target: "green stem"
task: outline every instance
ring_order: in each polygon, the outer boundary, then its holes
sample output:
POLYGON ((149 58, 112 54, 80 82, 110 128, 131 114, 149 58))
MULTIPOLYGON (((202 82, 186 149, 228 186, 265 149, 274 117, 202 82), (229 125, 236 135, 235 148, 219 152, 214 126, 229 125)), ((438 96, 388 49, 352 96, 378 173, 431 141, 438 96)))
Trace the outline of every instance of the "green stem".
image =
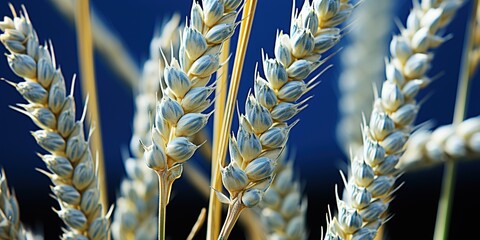
MULTIPOLYGON (((474 43, 475 17, 478 4, 478 0, 473 1, 472 11, 469 23, 466 28, 462 60, 458 85, 454 114, 453 125, 457 125, 463 121, 465 117, 467 102, 469 91, 469 87, 471 79, 469 70, 471 64, 469 55, 473 47, 474 43)), ((442 189, 437 212, 437 217, 434 235, 434 240, 446 240, 448 237, 455 187, 456 167, 457 169, 456 163, 452 161, 446 161, 442 184, 442 189)))
POLYGON ((442 190, 441 195, 438 206, 437 217, 434 236, 434 240, 444 240, 448 239, 448 234, 450 222, 452 207, 453 199, 454 195, 456 171, 457 167, 455 162, 451 161, 445 162, 445 165, 442 186, 442 190))

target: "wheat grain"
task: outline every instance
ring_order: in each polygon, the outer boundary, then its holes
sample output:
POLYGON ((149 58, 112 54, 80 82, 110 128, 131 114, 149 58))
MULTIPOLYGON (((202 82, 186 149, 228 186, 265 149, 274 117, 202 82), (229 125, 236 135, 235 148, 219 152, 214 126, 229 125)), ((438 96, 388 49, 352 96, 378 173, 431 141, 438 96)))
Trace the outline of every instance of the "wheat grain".
POLYGON ((88 140, 85 140, 83 124, 83 118, 75 122, 75 101, 71 92, 67 97, 63 74, 60 69, 56 69, 56 63, 52 45, 48 46, 39 45, 38 38, 25 9, 18 17, 12 6, 13 19, 6 16, 0 24, 0 28, 3 32, 0 39, 10 53, 7 57, 10 66, 14 73, 26 81, 17 84, 10 82, 29 103, 25 104, 19 104, 19 108, 11 107, 30 117, 41 129, 32 133, 38 144, 50 154, 40 156, 51 173, 43 172, 51 179, 54 186, 52 190, 60 206, 60 210, 54 210, 67 226, 62 238, 67 239, 106 239, 108 235, 109 221, 109 214, 103 215, 102 211, 104 207, 99 202, 99 191, 96 174, 88 140))
POLYGON ((275 171, 275 177, 271 185, 265 193, 261 203, 262 212, 261 213, 261 218, 264 223, 268 235, 267 239, 276 240, 280 239, 293 240, 307 239, 308 237, 306 224, 307 198, 302 196, 302 191, 299 180, 294 178, 293 169, 294 158, 287 161, 287 151, 283 152, 277 161, 277 167, 275 171))
POLYGON ((122 181, 120 195, 117 199, 112 226, 112 234, 115 239, 155 239, 157 236, 157 219, 156 215, 158 210, 158 181, 155 173, 148 168, 143 160, 140 141, 146 144, 151 144, 149 137, 149 130, 153 118, 152 114, 155 110, 157 98, 156 94, 160 89, 160 81, 164 81, 159 73, 163 72, 164 64, 160 55, 160 49, 169 54, 171 43, 174 49, 178 49, 178 31, 180 16, 174 15, 171 19, 162 26, 161 32, 157 32, 150 44, 150 58, 144 63, 142 77, 138 83, 135 99, 135 109, 133 129, 133 134, 130 147, 133 157, 129 158, 125 161, 125 167, 128 177, 122 181))
POLYGON ((337 125, 337 138, 345 153, 348 155, 349 149, 356 150, 362 145, 362 139, 361 132, 358 127, 361 125, 361 114, 371 112, 372 108, 371 102, 374 100, 373 84, 378 85, 381 81, 384 70, 384 58, 387 48, 386 41, 391 29, 392 9, 393 1, 375 0, 369 0, 363 2, 353 14, 351 18, 353 19, 354 29, 347 35, 351 43, 341 52, 342 68, 343 70, 339 78, 339 89, 341 95, 338 106, 340 114, 340 121, 337 125))
POLYGON ((288 138, 289 131, 298 122, 286 123, 307 106, 307 102, 311 97, 298 101, 306 93, 316 85, 315 78, 306 84, 303 80, 313 71, 329 58, 322 59, 320 54, 324 53, 335 45, 341 37, 342 32, 337 26, 345 21, 349 16, 353 8, 349 1, 336 1, 313 1, 312 5, 306 0, 301 11, 292 14, 290 35, 278 32, 275 47, 275 58, 270 58, 266 55, 262 56, 266 80, 261 77, 259 73, 255 71, 254 93, 248 95, 245 107, 245 115, 239 116, 240 120, 239 129, 236 137, 232 136, 230 140, 230 157, 231 161, 222 171, 222 181, 230 196, 229 198, 218 191, 217 196, 230 206, 227 218, 220 234, 220 238, 227 238, 237 219, 243 209, 257 206, 272 180, 277 158, 282 151, 288 138))
POLYGON ((380 97, 375 100, 369 124, 364 121, 362 129, 363 139, 363 154, 354 155, 350 163, 350 169, 348 180, 344 178, 345 190, 342 200, 336 192, 338 213, 334 219, 329 213, 327 231, 324 239, 374 239, 378 229, 386 220, 386 211, 393 194, 395 192, 394 185, 399 172, 395 167, 402 154, 405 143, 409 137, 418 108, 415 98, 419 90, 430 83, 425 74, 431 64, 432 55, 429 51, 444 42, 445 38, 440 35, 441 30, 449 23, 462 1, 435 1, 425 0, 420 4, 414 1, 414 5, 408 17, 406 29, 401 29, 401 34, 394 37, 390 45, 390 50, 392 57, 386 65, 386 73, 387 79, 382 85, 380 97))
POLYGON ((406 151, 400 160, 398 165, 400 169, 407 171, 418 170, 427 167, 437 166, 448 161, 456 161, 464 159, 473 159, 480 156, 480 118, 479 116, 465 120, 456 127, 452 124, 441 126, 432 131, 424 130, 419 130, 412 135, 407 143, 406 151))

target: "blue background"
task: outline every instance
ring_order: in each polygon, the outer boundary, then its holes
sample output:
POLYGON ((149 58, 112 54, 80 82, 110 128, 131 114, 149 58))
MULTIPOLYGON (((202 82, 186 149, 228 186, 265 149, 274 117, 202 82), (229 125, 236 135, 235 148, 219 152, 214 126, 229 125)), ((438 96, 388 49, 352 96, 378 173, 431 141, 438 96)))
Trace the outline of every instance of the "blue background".
MULTIPOLYGON (((308 108, 299 114, 301 121, 291 133, 290 142, 297 150, 297 167, 309 198, 308 220, 312 239, 319 239, 320 226, 324 226, 327 204, 334 205, 334 185, 341 183, 337 168, 344 166, 345 158, 337 144, 335 130, 338 119, 337 101, 338 97, 337 81, 341 68, 337 56, 331 62, 335 66, 320 78, 322 83, 311 92, 315 96, 308 108)), ((50 208, 58 205, 48 196, 50 181, 34 168, 45 168, 43 163, 34 152, 44 152, 36 144, 29 131, 38 129, 29 118, 9 109, 8 105, 25 102, 15 90, 8 85, 0 82, 0 126, 2 126, 0 142, 0 164, 6 171, 10 185, 15 188, 22 212, 22 220, 31 226, 35 226, 45 232, 47 239, 53 239, 60 234, 58 219, 50 208)), ((111 71, 97 53, 95 62, 110 199, 112 204, 124 174, 121 149, 128 146, 131 136, 133 107, 132 94, 111 71)), ((92 0, 92 4, 111 28, 120 36, 140 65, 148 56, 149 43, 155 27, 174 12, 179 12, 184 18, 189 12, 191 0, 138 0, 134 1, 92 0)), ((400 179, 406 183, 392 204, 393 219, 388 223, 388 233, 391 239, 427 239, 432 237, 442 172, 442 166, 433 169, 407 174, 400 179)), ((451 123, 465 26, 471 3, 467 2, 448 29, 455 37, 437 49, 430 76, 443 72, 443 77, 433 83, 425 92, 434 93, 423 105, 417 122, 433 119, 437 125, 451 123)), ((57 61, 61 66, 66 79, 79 72, 76 51, 76 40, 73 25, 55 10, 47 0, 19 1, 14 0, 13 5, 18 8, 24 3, 41 40, 51 39, 55 47, 57 61)), ((288 0, 275 1, 261 0, 258 4, 245 64, 238 101, 243 103, 248 90, 252 85, 252 78, 255 65, 261 58, 260 48, 272 55, 276 29, 288 30, 292 2, 288 0)), ((451 236, 467 236, 477 224, 467 220, 467 216, 476 217, 480 212, 477 206, 480 180, 478 173, 480 166, 477 162, 461 163, 459 170, 451 236)), ((200 208, 208 204, 183 178, 175 184, 174 200, 169 207, 168 220, 168 235, 174 238, 185 238, 200 208)), ((468 111, 468 117, 480 115, 480 84, 477 76, 472 86, 468 111)), ((395 14, 403 23, 412 4, 408 1, 401 1, 395 7, 395 14)), ((20 81, 12 74, 4 57, 0 61, 0 76, 11 80, 20 81)), ((0 1, 0 16, 10 15, 6 1, 0 1)), ((76 94, 78 103, 81 98, 79 85, 77 82, 76 94)), ((206 165, 201 156, 196 156, 198 163, 206 165)), ((241 235, 239 227, 234 234, 241 235)), ((296 6, 302 6, 299 0, 296 6)), ((207 126, 211 131, 211 123, 207 126)))

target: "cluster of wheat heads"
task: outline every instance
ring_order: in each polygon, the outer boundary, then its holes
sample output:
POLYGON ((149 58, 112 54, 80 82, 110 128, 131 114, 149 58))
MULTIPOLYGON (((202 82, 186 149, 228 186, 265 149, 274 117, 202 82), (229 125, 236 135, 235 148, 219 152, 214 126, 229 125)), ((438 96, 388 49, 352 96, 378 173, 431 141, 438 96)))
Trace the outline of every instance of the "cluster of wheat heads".
MULTIPOLYGON (((220 55, 237 27, 243 19, 238 19, 239 11, 253 1, 233 0, 204 0, 199 3, 193 2, 190 15, 181 29, 179 17, 173 17, 152 40, 150 54, 134 88, 135 112, 130 152, 132 156, 124 161, 127 175, 122 182, 114 208, 107 212, 108 206, 101 204, 97 165, 90 149, 89 133, 84 131, 85 109, 80 121, 75 118, 74 80, 69 95, 62 73, 57 65, 51 42, 41 44, 25 9, 20 12, 12 11, 13 17, 5 17, 0 23, 1 41, 7 50, 8 63, 13 72, 25 81, 19 82, 7 80, 28 102, 12 108, 30 117, 40 129, 32 134, 40 146, 49 153, 40 155, 49 171, 40 170, 52 180, 52 192, 59 205, 56 211, 65 224, 62 239, 145 239, 165 239, 166 209, 174 181, 180 177, 200 144, 195 143, 193 136, 204 130, 212 111, 207 111, 213 103, 212 93, 217 90, 213 76, 223 64, 220 55), (110 228, 110 215, 114 212, 113 222, 110 228)), ((317 83, 319 75, 307 80, 314 71, 333 55, 331 50, 346 33, 342 26, 350 17, 351 13, 363 8, 367 16, 357 24, 371 24, 375 22, 366 11, 388 6, 388 2, 358 4, 347 0, 306 0, 300 9, 293 8, 289 33, 278 30, 272 58, 262 52, 261 70, 255 70, 252 90, 246 97, 244 113, 238 115, 238 131, 229 137, 229 162, 218 169, 227 195, 220 189, 213 189, 220 201, 228 205, 228 211, 218 239, 227 239, 241 213, 247 208, 258 210, 256 215, 242 215, 251 221, 262 220, 264 235, 250 236, 254 239, 307 239, 306 215, 307 201, 298 177, 294 177, 293 159, 287 161, 286 146, 290 131, 298 123, 297 114, 305 108, 310 97, 304 97, 317 83)), ((345 136, 354 136, 356 131, 362 133, 362 142, 348 141, 345 145, 353 149, 348 175, 344 176, 345 190, 342 196, 337 193, 338 214, 329 214, 325 239, 374 239, 379 227, 388 220, 387 209, 395 191, 395 182, 401 172, 421 165, 477 157, 480 153, 480 122, 478 117, 442 127, 430 132, 424 130, 413 132, 415 118, 420 107, 414 97, 431 81, 425 74, 432 64, 433 49, 448 39, 444 29, 463 2, 452 0, 425 0, 420 3, 415 2, 404 28, 390 43, 390 57, 386 64, 386 81, 382 83, 379 96, 373 98, 359 93, 357 103, 375 101, 372 108, 367 107, 350 112, 354 120, 343 129, 345 136), (366 114, 360 127, 361 111, 366 114)), ((3 171, 0 177, 0 239, 32 239, 37 238, 21 225, 16 197, 9 191, 3 171)), ((348 80, 357 81, 348 75, 363 78, 362 88, 369 89, 380 71, 378 65, 366 71, 349 66, 353 72, 342 77, 342 85, 349 85, 348 80)), ((373 47, 375 41, 383 41, 384 34, 363 38, 361 46, 373 47)), ((205 219, 204 211, 188 238, 193 238, 205 219)), ((344 58, 354 55, 356 46, 351 47, 344 58)), ((364 89, 346 94, 350 97, 364 89)))

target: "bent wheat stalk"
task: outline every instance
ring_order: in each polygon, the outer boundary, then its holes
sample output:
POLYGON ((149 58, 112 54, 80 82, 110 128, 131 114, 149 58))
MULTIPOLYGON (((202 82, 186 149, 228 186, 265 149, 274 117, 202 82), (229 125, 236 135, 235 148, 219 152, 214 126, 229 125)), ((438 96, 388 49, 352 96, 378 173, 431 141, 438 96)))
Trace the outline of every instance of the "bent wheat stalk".
POLYGON ((465 120, 456 127, 452 124, 441 126, 432 131, 420 130, 412 134, 407 144, 406 150, 403 156, 401 157, 398 165, 401 170, 408 171, 418 170, 423 168, 437 166, 448 161, 457 161, 465 159, 472 159, 480 157, 480 117, 478 116, 465 120))
MULTIPOLYGON (((106 61, 109 66, 124 82, 129 88, 134 88, 136 85, 141 73, 138 65, 131 54, 127 49, 122 39, 113 31, 107 27, 107 25, 100 17, 101 14, 97 14, 93 6, 91 9, 92 33, 93 42, 96 49, 106 61)), ((76 1, 50 0, 50 1, 64 17, 74 23, 76 1)))
POLYGON ((337 26, 346 20, 354 7, 347 1, 339 0, 329 1, 315 0, 312 5, 306 0, 301 11, 292 13, 290 36, 282 32, 278 32, 275 47, 275 58, 269 58, 263 55, 263 66, 267 80, 263 79, 258 72, 255 72, 254 94, 248 94, 245 109, 245 115, 239 116, 240 120, 239 129, 236 137, 232 136, 229 143, 230 149, 230 163, 222 169, 222 182, 231 197, 227 197, 217 190, 217 196, 225 203, 229 205, 227 216, 219 236, 220 239, 227 239, 237 220, 243 210, 257 205, 268 188, 272 179, 277 159, 284 147, 291 129, 299 120, 287 124, 295 115, 306 107, 306 103, 311 97, 298 101, 306 93, 317 85, 315 78, 306 84, 303 80, 328 59, 321 59, 321 55, 335 45, 341 37, 342 32, 337 26))
POLYGON ((134 156, 125 160, 125 168, 128 176, 121 182, 120 195, 117 199, 112 226, 112 234, 114 238, 119 240, 126 239, 155 239, 157 236, 158 184, 158 180, 155 173, 148 168, 143 160, 143 152, 141 146, 140 141, 147 145, 151 144, 149 137, 150 124, 153 120, 152 112, 154 113, 157 100, 157 93, 160 89, 160 81, 164 81, 159 73, 163 72, 164 64, 160 55, 160 49, 169 54, 171 43, 174 49, 178 49, 179 41, 179 35, 177 31, 179 24, 180 16, 174 15, 171 19, 162 26, 161 32, 157 32, 150 44, 150 58, 144 63, 142 75, 136 87, 135 98, 135 112, 133 122, 133 135, 131 140, 130 149, 134 156))
POLYGON ((30 117, 40 129, 32 133, 38 144, 50 154, 40 156, 47 166, 51 173, 41 171, 49 177, 54 185, 52 189, 60 206, 60 210, 54 210, 67 226, 62 237, 66 239, 107 239, 108 235, 110 212, 104 215, 102 212, 104 207, 100 202, 97 176, 88 142, 84 135, 83 118, 75 122, 75 101, 73 97, 73 83, 71 93, 67 95, 64 78, 60 68, 56 69, 56 63, 52 45, 48 46, 39 45, 38 37, 24 8, 18 17, 12 6, 13 19, 6 16, 0 23, 0 29, 3 33, 0 39, 10 53, 7 57, 10 66, 14 73, 26 81, 18 83, 8 82, 27 100, 29 104, 18 104, 20 108, 11 107, 30 117))
POLYGON ((363 141, 363 154, 355 154, 350 162, 350 166, 348 180, 344 178, 345 191, 341 199, 336 191, 338 214, 332 219, 331 213, 327 216, 328 224, 325 239, 374 239, 377 233, 377 229, 385 222, 387 217, 385 213, 395 191, 394 185, 399 172, 396 166, 411 132, 418 108, 415 98, 421 88, 425 87, 430 81, 425 74, 430 67, 433 55, 429 51, 443 43, 446 39, 440 35, 443 29, 453 17, 461 2, 454 0, 436 1, 424 0, 420 4, 414 1, 414 5, 408 17, 406 28, 401 30, 400 34, 393 37, 390 46, 391 57, 386 66, 386 74, 387 80, 383 82, 380 96, 374 102, 369 125, 365 120, 362 127, 363 141))
POLYGON ((294 178, 293 167, 294 159, 287 160, 287 151, 284 151, 277 161, 278 164, 275 171, 275 177, 271 185, 265 193, 261 203, 261 219, 266 227, 268 238, 272 240, 278 239, 301 240, 308 238, 308 232, 306 222, 307 201, 306 196, 302 198, 302 188, 299 180, 294 178))
POLYGON ((144 157, 147 165, 157 173, 159 180, 159 239, 165 239, 165 214, 173 182, 180 177, 183 171, 183 163, 191 158, 194 153, 199 147, 192 143, 188 138, 203 129, 212 113, 206 114, 201 113, 211 105, 210 95, 213 91, 213 85, 206 86, 214 72, 218 70, 221 64, 219 58, 223 42, 232 36, 237 25, 236 20, 238 13, 237 9, 242 4, 242 0, 231 0, 227 1, 213 0, 203 0, 203 8, 194 1, 191 12, 189 25, 184 28, 179 54, 179 59, 173 58, 169 63, 165 60, 166 66, 163 72, 166 87, 162 87, 163 95, 157 106, 155 120, 151 132, 152 145, 144 146, 145 150, 144 157))

